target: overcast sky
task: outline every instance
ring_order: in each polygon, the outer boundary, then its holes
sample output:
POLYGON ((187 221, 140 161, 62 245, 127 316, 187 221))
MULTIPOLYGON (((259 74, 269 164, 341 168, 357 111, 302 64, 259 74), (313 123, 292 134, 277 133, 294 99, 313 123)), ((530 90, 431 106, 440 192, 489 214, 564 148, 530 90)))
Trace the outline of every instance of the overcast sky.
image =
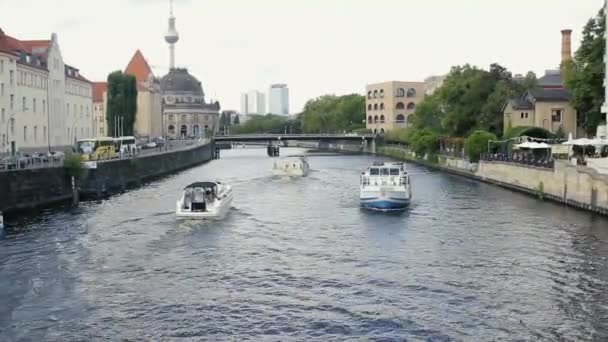
MULTIPOLYGON (((239 109, 239 93, 252 89, 267 90, 270 83, 287 83, 291 93, 291 112, 298 112, 308 99, 324 94, 364 93, 365 84, 388 80, 419 81, 430 75, 447 73, 452 65, 468 63, 484 67, 496 61, 518 74, 532 70, 541 75, 545 69, 555 68, 560 63, 560 29, 573 28, 573 51, 578 47, 583 26, 601 7, 603 0, 176 0, 174 8, 180 39, 176 46, 176 65, 187 67, 202 83, 207 96, 219 100, 223 109, 239 109)), ((20 39, 48 39, 52 31, 57 33, 65 61, 79 68, 84 75, 94 81, 104 80, 109 72, 125 67, 136 49, 141 49, 158 76, 167 73, 168 49, 163 37, 167 27, 169 0, 0 0, 0 26, 7 34, 20 39)))

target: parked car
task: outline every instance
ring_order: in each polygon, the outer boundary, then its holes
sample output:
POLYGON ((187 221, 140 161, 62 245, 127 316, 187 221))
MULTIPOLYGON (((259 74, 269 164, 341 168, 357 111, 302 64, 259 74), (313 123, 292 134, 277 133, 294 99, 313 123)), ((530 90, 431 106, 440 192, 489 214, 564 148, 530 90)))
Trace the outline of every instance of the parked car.
POLYGON ((35 164, 39 164, 48 163, 49 161, 49 157, 44 153, 37 152, 32 155, 32 159, 34 163, 35 164))
POLYGON ((142 149, 152 149, 157 147, 158 146, 156 142, 151 142, 147 143, 141 146, 142 149))

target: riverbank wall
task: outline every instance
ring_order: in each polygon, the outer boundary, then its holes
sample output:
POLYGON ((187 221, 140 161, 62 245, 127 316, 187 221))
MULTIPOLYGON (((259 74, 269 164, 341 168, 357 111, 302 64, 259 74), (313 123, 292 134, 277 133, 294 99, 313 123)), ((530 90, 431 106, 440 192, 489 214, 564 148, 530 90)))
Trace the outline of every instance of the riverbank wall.
MULTIPOLYGON (((573 165, 567 161, 556 160, 553 168, 544 168, 527 165, 494 161, 481 161, 477 163, 472 163, 462 158, 440 155, 419 159, 415 154, 403 147, 381 146, 377 148, 376 154, 403 160, 461 176, 492 184, 536 197, 541 200, 548 200, 585 210, 604 215, 608 215, 608 174, 600 173, 596 169, 573 165)), ((347 144, 328 144, 324 146, 316 143, 304 144, 297 142, 293 146, 340 152, 354 152, 367 153, 359 145, 347 144)))
MULTIPOLYGON (((144 182, 201 164, 213 159, 214 142, 180 150, 142 156, 136 158, 115 160, 97 163, 96 167, 87 170, 83 179, 78 182, 79 191, 83 198, 99 197, 108 195, 141 185, 144 182)), ((27 169, 0 172, 0 211, 8 213, 48 206, 70 200, 73 196, 71 178, 64 168, 60 167, 48 168, 27 169)))

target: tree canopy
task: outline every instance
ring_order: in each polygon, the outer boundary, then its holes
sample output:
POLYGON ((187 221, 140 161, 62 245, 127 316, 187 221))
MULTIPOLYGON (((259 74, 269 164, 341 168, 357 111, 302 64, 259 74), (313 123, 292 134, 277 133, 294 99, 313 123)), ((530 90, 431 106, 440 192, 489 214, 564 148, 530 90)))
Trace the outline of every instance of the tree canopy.
POLYGON ((597 127, 603 120, 601 112, 601 107, 604 102, 604 86, 603 84, 605 72, 604 61, 605 43, 604 34, 606 27, 603 8, 596 17, 590 19, 585 26, 583 30, 583 38, 580 46, 575 54, 574 59, 562 66, 564 72, 566 85, 572 94, 571 102, 578 112, 578 126, 584 128, 588 135, 595 135, 597 127))
POLYGON ((299 116, 302 123, 302 130, 306 133, 324 133, 350 131, 360 129, 365 127, 365 97, 356 94, 342 96, 326 95, 310 100, 306 103, 303 111, 299 116))
MULTIPOLYGON (((108 130, 107 131, 108 135, 115 135, 115 118, 121 119, 124 137, 134 135, 134 129, 135 117, 137 109, 137 82, 135 76, 128 74, 123 74, 122 71, 116 71, 108 75, 107 96, 107 112, 106 117, 108 130)), ((117 132, 118 136, 122 132, 117 132)))
POLYGON ((260 133, 279 134, 287 132, 300 133, 300 123, 298 119, 291 119, 290 117, 282 115, 266 114, 268 115, 251 115, 250 119, 243 123, 236 124, 232 127, 232 131, 236 134, 247 134, 260 133))
POLYGON ((534 87, 536 83, 536 76, 530 71, 522 82, 514 81, 510 72, 502 66, 495 63, 487 71, 470 65, 458 66, 453 67, 440 88, 433 94, 425 98, 417 107, 413 120, 413 126, 418 129, 429 129, 439 135, 464 137, 476 130, 485 130, 497 135, 503 135, 503 107, 507 100, 512 97, 521 96, 528 87, 534 87))

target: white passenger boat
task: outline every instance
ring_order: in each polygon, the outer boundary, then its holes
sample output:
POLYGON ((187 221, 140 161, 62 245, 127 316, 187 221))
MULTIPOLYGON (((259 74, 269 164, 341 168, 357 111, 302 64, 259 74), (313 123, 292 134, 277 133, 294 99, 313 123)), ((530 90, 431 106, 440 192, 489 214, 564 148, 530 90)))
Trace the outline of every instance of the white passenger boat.
POLYGON ((390 211, 405 210, 410 203, 411 197, 411 188, 410 179, 404 163, 390 163, 376 162, 364 172, 362 174, 360 188, 360 203, 363 208, 382 211, 390 211))
POLYGON ((217 182, 199 182, 188 185, 185 189, 180 199, 176 202, 176 215, 178 219, 189 220, 211 220, 220 219, 224 217, 231 207, 231 203, 233 198, 231 186, 217 182))
POLYGON ((279 176, 291 176, 296 177, 301 176, 305 176, 309 173, 310 167, 307 158, 304 156, 291 156, 274 162, 273 169, 273 174, 279 176))

